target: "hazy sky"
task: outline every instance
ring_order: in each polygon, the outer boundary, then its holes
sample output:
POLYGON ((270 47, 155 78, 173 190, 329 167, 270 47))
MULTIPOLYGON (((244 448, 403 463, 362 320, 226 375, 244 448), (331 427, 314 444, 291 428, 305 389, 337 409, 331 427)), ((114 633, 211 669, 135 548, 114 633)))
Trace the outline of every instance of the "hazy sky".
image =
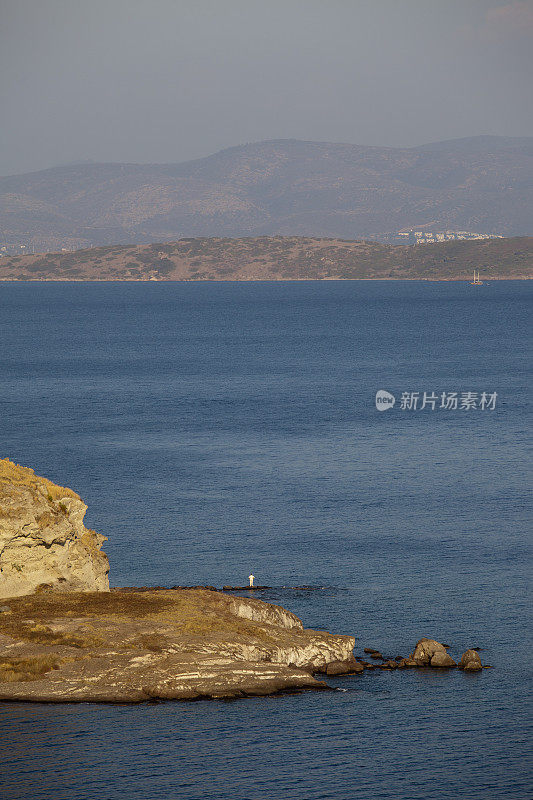
POLYGON ((457 137, 485 134, 533 135, 533 0, 506 3, 492 0, 0 0, 0 174, 11 174, 79 160, 153 162, 176 162, 206 155, 228 146, 265 139, 284 138, 405 146, 457 137))

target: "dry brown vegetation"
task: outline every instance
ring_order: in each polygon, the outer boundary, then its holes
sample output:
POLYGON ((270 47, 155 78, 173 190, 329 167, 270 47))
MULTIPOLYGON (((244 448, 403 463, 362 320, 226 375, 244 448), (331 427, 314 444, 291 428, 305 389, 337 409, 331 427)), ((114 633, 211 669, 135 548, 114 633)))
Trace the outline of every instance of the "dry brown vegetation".
POLYGON ((59 659, 53 656, 35 656, 37 657, 19 658, 5 658, 0 661, 0 682, 16 682, 37 680, 52 669, 57 669, 59 666, 59 659))
POLYGON ((36 644, 49 645, 58 645, 80 649, 101 647, 104 643, 104 639, 82 629, 74 633, 67 633, 52 630, 49 626, 41 624, 35 624, 25 621, 17 620, 9 617, 0 624, 0 631, 9 636, 36 644))
MULTIPOLYGON (((30 642, 45 644, 64 645, 79 648, 98 648, 104 641, 106 628, 122 622, 155 625, 169 625, 175 633, 188 637, 215 636, 222 631, 225 636, 240 636, 270 640, 269 633, 252 621, 236 616, 231 609, 231 598, 221 593, 202 590, 173 590, 134 592, 116 589, 108 593, 57 593, 46 591, 9 600, 9 613, 0 614, 0 633, 30 642), (68 621, 69 617, 75 621, 76 628, 67 632, 54 630, 54 625, 59 620, 68 621)), ((142 629, 138 640, 139 647, 147 636, 151 637, 149 644, 143 644, 143 648, 151 650, 164 645, 164 640, 142 629)))

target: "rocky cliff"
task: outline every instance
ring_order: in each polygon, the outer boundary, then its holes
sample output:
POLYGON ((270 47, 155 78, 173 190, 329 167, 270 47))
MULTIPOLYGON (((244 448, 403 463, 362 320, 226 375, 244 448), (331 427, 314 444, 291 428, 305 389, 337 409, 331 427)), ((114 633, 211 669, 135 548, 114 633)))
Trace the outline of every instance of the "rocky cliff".
POLYGON ((35 475, 32 469, 21 467, 4 458, 0 462, 0 599, 29 594, 39 587, 48 586, 65 591, 109 591, 109 565, 107 557, 100 549, 106 538, 83 526, 83 520, 87 507, 76 493, 35 475))

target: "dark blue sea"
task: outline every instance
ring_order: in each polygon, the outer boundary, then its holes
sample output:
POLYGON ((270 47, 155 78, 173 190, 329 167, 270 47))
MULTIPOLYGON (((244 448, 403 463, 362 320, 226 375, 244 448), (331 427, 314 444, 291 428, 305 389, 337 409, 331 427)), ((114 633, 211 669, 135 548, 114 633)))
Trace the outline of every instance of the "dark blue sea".
POLYGON ((329 681, 341 691, 222 702, 171 703, 137 706, 0 704, 0 797, 4 800, 352 800, 461 800, 532 797, 529 702, 531 663, 528 577, 531 571, 527 444, 531 426, 531 283, 516 281, 473 287, 465 283, 401 282, 153 283, 0 283, 0 454, 77 491, 90 506, 85 523, 106 535, 112 585, 242 584, 252 571, 257 582, 275 587, 261 598, 287 606, 308 626, 357 636, 356 653, 368 645, 392 656, 408 654, 422 635, 446 642, 457 659, 467 647, 479 647, 483 662, 494 666, 477 674, 431 671, 374 672, 329 681), (374 395, 382 388, 397 397, 393 409, 377 411, 374 395), (441 408, 442 396, 458 392, 458 408, 441 408), (322 588, 311 592, 284 588, 303 584, 322 588), (461 409, 461 397, 467 395, 476 407, 461 409))

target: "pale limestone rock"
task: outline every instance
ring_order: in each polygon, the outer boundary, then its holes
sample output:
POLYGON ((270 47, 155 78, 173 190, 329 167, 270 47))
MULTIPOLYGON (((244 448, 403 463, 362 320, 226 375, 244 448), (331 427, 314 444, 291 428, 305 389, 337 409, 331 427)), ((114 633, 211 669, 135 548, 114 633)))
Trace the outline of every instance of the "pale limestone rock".
POLYGON ((109 591, 109 565, 107 557, 100 549, 106 538, 85 527, 83 521, 87 507, 72 490, 58 486, 50 481, 35 475, 33 470, 16 465, 4 458, 0 462, 0 599, 33 593, 39 586, 46 585, 65 591, 109 591))
POLYGON ((232 597, 232 613, 242 618, 255 622, 271 624, 288 629, 303 629, 303 625, 301 620, 296 615, 280 606, 258 602, 252 599, 244 599, 232 597))

